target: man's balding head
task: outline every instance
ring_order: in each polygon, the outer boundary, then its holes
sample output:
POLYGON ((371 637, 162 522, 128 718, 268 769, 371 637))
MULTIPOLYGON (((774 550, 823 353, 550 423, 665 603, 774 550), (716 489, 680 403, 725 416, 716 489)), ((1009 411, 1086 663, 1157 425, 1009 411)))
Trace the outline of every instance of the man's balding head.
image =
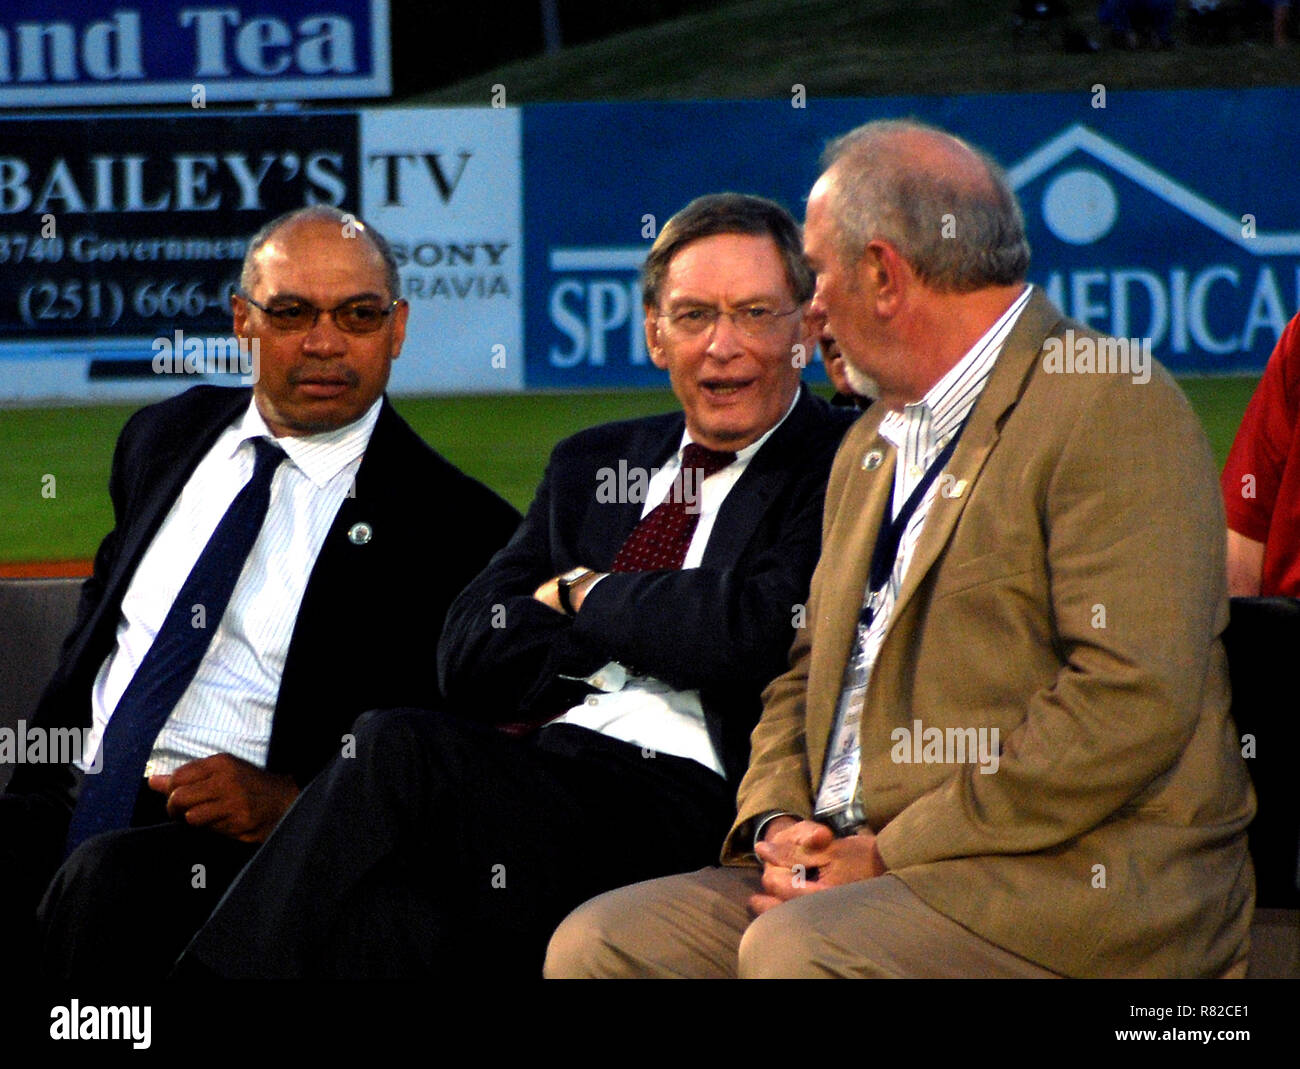
POLYGON ((882 120, 865 124, 831 142, 823 155, 824 181, 830 194, 829 207, 836 226, 840 257, 847 263, 857 262, 871 240, 883 240, 894 246, 924 284, 939 292, 966 292, 1023 281, 1031 258, 1021 211, 1000 167, 983 153, 944 131, 910 120, 882 120))
POLYGON ((252 293, 257 285, 259 270, 258 254, 267 244, 287 230, 307 224, 323 222, 337 225, 341 233, 364 240, 374 251, 382 266, 389 298, 396 299, 400 297, 400 278, 396 259, 386 239, 375 230, 353 215, 328 205, 314 205, 293 210, 270 220, 253 235, 247 247, 240 275, 240 290, 245 293, 252 293))
POLYGON ((1023 292, 1029 254, 1020 211, 1001 171, 993 161, 949 133, 911 121, 880 121, 862 126, 830 144, 824 158, 826 168, 809 195, 804 232, 806 257, 818 275, 813 310, 825 318, 826 330, 838 341, 848 363, 878 384, 883 407, 896 408, 921 399, 979 340, 1023 292))
POLYGON ((245 262, 241 292, 231 297, 235 335, 253 340, 258 354, 258 375, 253 390, 260 414, 275 435, 309 435, 337 429, 360 419, 382 395, 388 383, 391 363, 402 351, 409 308, 396 294, 396 268, 386 242, 377 232, 334 208, 302 209, 269 223, 252 240, 245 262))

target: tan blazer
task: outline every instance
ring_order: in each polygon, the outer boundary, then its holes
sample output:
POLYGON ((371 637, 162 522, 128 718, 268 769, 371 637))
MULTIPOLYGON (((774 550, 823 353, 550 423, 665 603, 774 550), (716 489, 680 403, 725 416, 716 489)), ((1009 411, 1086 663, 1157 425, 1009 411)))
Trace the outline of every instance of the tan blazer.
MULTIPOLYGON (((1215 976, 1245 956, 1255 893, 1245 834, 1255 802, 1229 710, 1228 673, 1220 635, 1227 622, 1223 515, 1212 457, 1196 416, 1163 368, 1152 366, 1150 381, 1138 384, 1130 374, 1049 373, 1039 355, 1045 337, 1087 329, 1069 322, 1036 290, 1005 345, 947 469, 915 550, 868 688, 861 729, 863 800, 884 861, 924 901, 979 935, 1052 971, 1079 976, 1215 976), (977 763, 903 762, 897 727, 912 730, 997 727, 1002 750, 996 772, 984 774, 977 763)), ((792 646, 790 671, 769 685, 723 861, 740 864, 750 851, 751 818, 773 809, 810 815, 877 534, 893 477, 893 448, 876 432, 883 412, 871 410, 851 429, 838 453, 827 492, 822 555, 812 583, 806 626, 792 646), (871 450, 882 450, 885 462, 869 470, 863 460, 871 450)))

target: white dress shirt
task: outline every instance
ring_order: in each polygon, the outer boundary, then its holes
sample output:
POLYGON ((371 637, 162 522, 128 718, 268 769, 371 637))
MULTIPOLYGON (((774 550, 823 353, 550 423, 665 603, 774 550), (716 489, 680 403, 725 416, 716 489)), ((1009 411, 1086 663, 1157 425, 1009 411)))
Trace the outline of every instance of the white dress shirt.
POLYGON ((381 400, 377 400, 361 418, 342 428, 306 436, 274 438, 252 401, 242 417, 222 432, 191 475, 141 559, 123 599, 114 648, 98 672, 92 691, 92 734, 83 752, 95 755, 113 711, 153 641, 191 569, 238 492, 251 477, 254 461, 253 437, 269 437, 287 454, 273 475, 268 512, 221 619, 202 621, 215 632, 192 681, 179 699, 156 740, 145 774, 169 773, 190 761, 224 752, 264 768, 285 659, 307 581, 325 537, 351 487, 379 414, 381 400))
MULTIPOLYGON (((698 689, 680 691, 653 677, 632 675, 619 663, 613 660, 585 680, 600 692, 587 697, 584 704, 573 707, 554 721, 584 727, 653 751, 692 759, 720 775, 726 775, 710 738, 698 689)), ((701 482, 696 489, 699 518, 682 565, 683 569, 699 567, 722 503, 744 473, 751 459, 789 415, 798 400, 798 392, 781 420, 754 442, 739 451, 729 465, 701 482)), ((641 518, 645 517, 666 498, 681 467, 683 448, 694 440, 686 430, 676 453, 649 480, 641 518)))
MULTIPOLYGON (((896 449, 891 519, 896 519, 909 496, 954 434, 962 427, 984 387, 1005 342, 1028 301, 1032 288, 1028 286, 970 350, 919 401, 905 405, 902 411, 889 411, 881 421, 878 433, 896 449)), ((873 667, 892 618, 894 606, 924 524, 943 477, 933 479, 906 525, 890 575, 880 592, 865 591, 864 604, 874 596, 870 625, 858 625, 854 654, 847 666, 833 733, 828 746, 826 770, 818 794, 816 812, 821 813, 847 805, 857 787, 859 763, 859 724, 863 700, 873 667)))

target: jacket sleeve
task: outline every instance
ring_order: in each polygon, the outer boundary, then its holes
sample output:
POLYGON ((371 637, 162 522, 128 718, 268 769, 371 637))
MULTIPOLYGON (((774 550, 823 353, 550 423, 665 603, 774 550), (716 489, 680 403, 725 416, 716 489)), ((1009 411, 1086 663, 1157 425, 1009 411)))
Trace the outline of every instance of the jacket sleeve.
POLYGON ((815 451, 778 457, 782 471, 773 494, 758 507, 744 481, 760 475, 758 454, 723 504, 714 531, 744 515, 754 522, 732 567, 705 565, 691 570, 609 574, 590 590, 576 619, 565 617, 532 598, 537 586, 576 565, 607 569, 609 561, 575 559, 574 541, 554 496, 558 485, 570 485, 556 474, 569 457, 557 447, 534 502, 516 536, 451 607, 439 652, 440 679, 448 697, 457 708, 489 720, 508 721, 558 713, 581 699, 590 688, 568 677, 584 678, 612 659, 680 689, 710 688, 757 695, 764 684, 783 669, 795 626, 800 622, 817 553, 826 474, 835 442, 824 435, 815 451))
POLYGON ((557 461, 554 453, 533 502, 513 538, 451 604, 438 647, 438 676, 443 693, 454 708, 477 719, 506 722, 550 715, 584 690, 559 677, 590 675, 602 662, 598 651, 585 645, 573 632, 572 621, 536 600, 532 593, 544 582, 577 563, 564 559, 554 537, 553 494, 557 461))
MULTIPOLYGON (((59 660, 32 713, 32 722, 48 727, 87 727, 82 712, 89 713, 88 693, 93 674, 100 665, 74 665, 72 654, 101 603, 109 577, 118 561, 123 530, 129 516, 132 487, 128 475, 140 425, 138 413, 130 418, 117 439, 110 471, 109 491, 114 517, 114 527, 100 543, 95 556, 92 574, 82 585, 74 622, 61 646, 59 660)), ((69 806, 74 779, 67 766, 51 764, 17 765, 7 788, 8 793, 41 793, 69 806)))

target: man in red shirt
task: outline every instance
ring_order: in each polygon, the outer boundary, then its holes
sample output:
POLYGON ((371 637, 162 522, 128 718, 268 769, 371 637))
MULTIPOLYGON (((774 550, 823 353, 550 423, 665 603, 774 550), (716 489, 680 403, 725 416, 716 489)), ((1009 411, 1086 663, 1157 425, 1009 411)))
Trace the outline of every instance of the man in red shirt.
POLYGON ((1296 431, 1300 408, 1300 314, 1284 330, 1244 415, 1220 480, 1227 516, 1227 560, 1229 593, 1233 596, 1279 595, 1300 596, 1300 435, 1296 431))

